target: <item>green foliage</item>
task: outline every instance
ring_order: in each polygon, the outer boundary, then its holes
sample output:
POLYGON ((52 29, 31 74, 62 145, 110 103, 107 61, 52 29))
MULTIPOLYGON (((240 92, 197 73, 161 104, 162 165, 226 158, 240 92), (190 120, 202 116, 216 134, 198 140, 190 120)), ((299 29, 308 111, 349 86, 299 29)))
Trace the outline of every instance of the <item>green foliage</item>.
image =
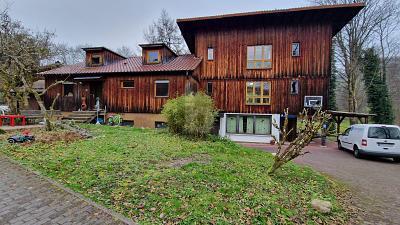
POLYGON ((175 99, 170 100, 165 104, 163 109, 162 114, 166 117, 168 126, 171 132, 178 134, 186 135, 197 138, 203 138, 207 136, 210 132, 214 123, 217 112, 214 106, 213 100, 208 96, 203 93, 197 93, 194 95, 192 94, 184 96, 181 96, 175 99))
POLYGON ((7 133, 4 131, 4 130, 0 129, 0 135, 7 133))
POLYGON ((394 120, 394 116, 390 98, 387 85, 383 80, 380 74, 380 60, 378 56, 373 48, 370 48, 364 51, 363 62, 363 66, 364 80, 367 91, 368 99, 368 103, 371 113, 375 114, 377 115, 373 118, 375 123, 384 124, 393 124, 394 120))
POLYGON ((328 109, 332 110, 336 110, 337 109, 336 102, 336 92, 335 94, 336 88, 336 81, 338 73, 338 71, 336 67, 336 60, 334 54, 334 47, 332 51, 331 62, 331 74, 329 82, 328 97, 329 95, 328 104, 328 109))
POLYGON ((120 127, 87 125, 86 126, 97 138, 70 142, 59 141, 50 143, 36 142, 29 146, 17 145, 10 145, 0 140, 0 151, 20 162, 65 185, 91 199, 131 218, 140 224, 348 224, 347 220, 350 214, 336 197, 337 189, 332 181, 306 167, 300 167, 290 162, 272 177, 268 177, 266 171, 273 161, 271 154, 262 151, 246 148, 227 140, 200 140, 192 141, 180 136, 154 130, 120 127), (315 198, 332 201, 334 210, 329 214, 321 214, 311 208, 310 201, 315 198))
POLYGON ((108 124, 112 126, 116 125, 117 126, 121 124, 123 120, 122 121, 122 116, 118 114, 111 116, 108 118, 108 124))

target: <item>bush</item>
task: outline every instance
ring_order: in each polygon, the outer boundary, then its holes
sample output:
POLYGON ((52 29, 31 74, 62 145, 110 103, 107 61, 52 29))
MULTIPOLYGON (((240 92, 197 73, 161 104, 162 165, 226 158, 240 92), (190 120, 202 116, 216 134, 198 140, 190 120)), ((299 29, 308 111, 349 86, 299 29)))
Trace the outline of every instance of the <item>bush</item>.
POLYGON ((4 130, 0 129, 0 135, 7 133, 4 131, 4 130))
POLYGON ((203 93, 198 93, 194 95, 192 94, 188 95, 179 97, 175 99, 168 100, 163 109, 162 114, 166 117, 169 130, 174 133, 186 135, 197 138, 202 138, 209 134, 213 126, 217 112, 214 106, 213 100, 208 96, 203 93))

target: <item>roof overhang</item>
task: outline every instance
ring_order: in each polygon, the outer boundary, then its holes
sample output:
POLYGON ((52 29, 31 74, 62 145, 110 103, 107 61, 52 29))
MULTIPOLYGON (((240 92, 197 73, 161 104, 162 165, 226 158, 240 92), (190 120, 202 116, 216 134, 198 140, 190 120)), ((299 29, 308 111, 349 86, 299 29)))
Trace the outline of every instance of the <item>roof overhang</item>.
POLYGON ((254 26, 256 24, 269 24, 273 25, 282 24, 326 23, 332 24, 332 36, 336 35, 341 29, 365 7, 365 3, 354 3, 352 4, 324 5, 298 8, 251 12, 202 17, 189 18, 183 19, 178 19, 177 23, 188 46, 191 52, 194 52, 194 39, 196 30, 201 29, 218 29, 222 27, 236 27, 242 24, 250 24, 254 26))

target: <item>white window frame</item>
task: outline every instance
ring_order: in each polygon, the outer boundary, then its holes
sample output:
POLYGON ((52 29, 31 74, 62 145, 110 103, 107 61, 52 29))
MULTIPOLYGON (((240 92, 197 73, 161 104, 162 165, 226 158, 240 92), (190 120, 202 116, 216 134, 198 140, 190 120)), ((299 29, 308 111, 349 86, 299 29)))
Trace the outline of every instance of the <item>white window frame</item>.
POLYGON ((155 83, 154 87, 155 97, 161 97, 161 98, 165 97, 169 97, 169 80, 156 80, 155 83), (157 84, 168 84, 168 86, 167 95, 165 96, 158 96, 157 93, 157 84))
POLYGON ((214 59, 214 48, 212 47, 208 47, 207 52, 207 60, 209 61, 213 61, 214 59))

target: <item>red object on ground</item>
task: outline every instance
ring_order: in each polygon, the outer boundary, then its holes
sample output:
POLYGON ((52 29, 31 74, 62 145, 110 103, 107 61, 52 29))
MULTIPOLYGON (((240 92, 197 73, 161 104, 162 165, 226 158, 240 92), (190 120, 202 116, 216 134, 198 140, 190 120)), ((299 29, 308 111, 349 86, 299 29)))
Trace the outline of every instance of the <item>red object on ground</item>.
POLYGON ((15 119, 18 118, 22 119, 22 126, 25 126, 26 124, 26 116, 20 115, 0 115, 0 126, 2 126, 2 120, 7 118, 10 119, 10 126, 14 127, 15 125, 15 119))

